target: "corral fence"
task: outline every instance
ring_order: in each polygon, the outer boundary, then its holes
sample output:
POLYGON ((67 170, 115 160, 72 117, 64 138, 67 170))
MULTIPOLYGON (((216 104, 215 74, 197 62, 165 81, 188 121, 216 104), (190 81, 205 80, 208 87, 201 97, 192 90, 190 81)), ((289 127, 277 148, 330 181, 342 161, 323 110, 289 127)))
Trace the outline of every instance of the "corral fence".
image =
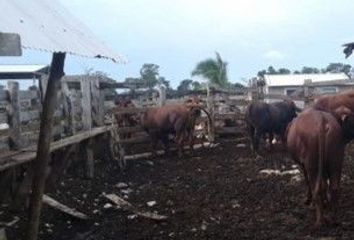
MULTIPOLYGON (((143 114, 148 108, 163 105, 178 104, 182 104, 188 99, 192 97, 197 97, 202 103, 204 107, 211 115, 213 126, 208 126, 207 121, 207 117, 204 113, 197 121, 198 126, 195 130, 195 135, 201 138, 196 140, 196 144, 210 144, 209 140, 227 135, 234 135, 241 139, 245 139, 244 111, 248 103, 247 97, 244 92, 238 92, 237 94, 233 92, 211 88, 207 90, 193 91, 189 91, 167 99, 166 98, 165 88, 160 88, 157 97, 140 98, 133 100, 135 106, 121 108, 115 107, 114 114, 117 119, 123 120, 124 116, 130 115, 131 116, 135 115, 137 119, 140 119, 139 115, 143 114)), ((130 159, 135 159, 141 156, 146 157, 152 153, 134 154, 129 153, 129 149, 132 145, 148 143, 150 140, 148 136, 143 130, 139 122, 137 125, 131 126, 127 125, 116 128, 113 135, 115 139, 114 154, 121 164, 125 164, 125 160, 130 159)))
MULTIPOLYGON (((94 175, 94 159, 112 159, 110 148, 110 132, 114 127, 107 116, 108 109, 113 107, 104 104, 107 99, 112 99, 112 94, 107 94, 107 90, 112 86, 99 76, 89 76, 65 77, 61 80, 57 97, 57 105, 54 115, 54 123, 50 148, 51 156, 47 170, 47 183, 56 183, 68 168, 72 164, 83 177, 92 178, 94 175)), ((42 102, 46 86, 46 77, 42 77, 37 86, 32 86, 25 90, 20 90, 19 81, 8 81, 6 88, 0 89, 0 189, 0 202, 6 200, 14 201, 29 193, 32 174, 31 162, 36 156, 40 119, 42 111, 42 102)))

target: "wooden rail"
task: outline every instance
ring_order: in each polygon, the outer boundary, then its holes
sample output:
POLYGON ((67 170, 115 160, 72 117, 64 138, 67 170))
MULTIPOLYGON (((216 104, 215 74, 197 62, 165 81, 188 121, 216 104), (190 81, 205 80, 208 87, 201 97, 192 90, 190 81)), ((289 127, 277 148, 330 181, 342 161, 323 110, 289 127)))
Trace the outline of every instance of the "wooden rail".
MULTIPOLYGON (((9 152, 1 156, 0 157, 0 171, 22 164, 29 162, 36 157, 36 146, 32 146, 21 150, 9 152)), ((87 131, 56 141, 52 142, 50 148, 50 153, 60 149, 73 144, 79 143, 85 140, 96 136, 102 134, 111 130, 115 126, 103 126, 99 127, 89 130, 91 131, 87 131)))

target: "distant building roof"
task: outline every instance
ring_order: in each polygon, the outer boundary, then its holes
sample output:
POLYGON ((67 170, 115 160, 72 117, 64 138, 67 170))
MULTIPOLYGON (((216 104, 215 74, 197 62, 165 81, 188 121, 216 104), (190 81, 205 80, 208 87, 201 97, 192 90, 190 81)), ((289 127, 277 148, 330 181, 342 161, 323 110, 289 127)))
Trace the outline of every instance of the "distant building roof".
POLYGON ((31 73, 40 71, 45 69, 49 66, 45 65, 0 65, 0 73, 26 73, 31 72, 31 73))
POLYGON ((125 60, 120 56, 115 54, 112 50, 107 47, 83 24, 65 9, 57 0, 0 0, 0 7, 1 11, 0 18, 0 32, 17 33, 21 36, 21 43, 23 48, 39 50, 49 52, 63 52, 76 55, 90 57, 99 57, 111 59, 114 61, 121 62, 125 60))
POLYGON ((271 87, 278 86, 300 86, 307 82, 313 85, 332 84, 340 84, 351 85, 354 83, 350 79, 348 75, 344 73, 323 73, 319 74, 292 74, 284 75, 280 74, 274 75, 267 74, 263 76, 267 86, 271 87))
POLYGON ((0 65, 0 79, 31 79, 38 75, 42 73, 47 73, 49 69, 49 65, 0 65))

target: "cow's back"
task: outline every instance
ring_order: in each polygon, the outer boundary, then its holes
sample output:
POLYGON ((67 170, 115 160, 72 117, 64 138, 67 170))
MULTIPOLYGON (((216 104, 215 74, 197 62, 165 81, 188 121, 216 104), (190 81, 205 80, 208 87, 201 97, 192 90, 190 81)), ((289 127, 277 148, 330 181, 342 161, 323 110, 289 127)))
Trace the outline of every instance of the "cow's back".
POLYGON ((327 157, 329 158, 336 157, 337 154, 343 151, 344 147, 341 127, 335 117, 329 113, 313 109, 309 109, 300 114, 289 124, 287 132, 287 146, 290 153, 297 161, 304 163, 309 160, 318 158, 321 133, 325 138, 325 146, 322 146, 326 149, 327 157))
POLYGON ((270 114, 271 118, 271 122, 273 123, 272 129, 276 134, 283 135, 287 126, 292 120, 292 119, 296 117, 296 114, 295 105, 293 105, 288 102, 282 101, 284 102, 278 102, 269 104, 270 114))
POLYGON ((188 113, 188 108, 182 105, 166 105, 160 107, 150 108, 143 116, 142 122, 143 128, 148 129, 171 130, 173 130, 174 126, 174 125, 179 119, 184 118, 188 113))
POLYGON ((252 103, 248 105, 246 112, 245 119, 246 117, 246 122, 251 125, 258 129, 265 130, 270 128, 271 123, 271 119, 269 111, 269 106, 267 103, 261 102, 252 102, 252 103))

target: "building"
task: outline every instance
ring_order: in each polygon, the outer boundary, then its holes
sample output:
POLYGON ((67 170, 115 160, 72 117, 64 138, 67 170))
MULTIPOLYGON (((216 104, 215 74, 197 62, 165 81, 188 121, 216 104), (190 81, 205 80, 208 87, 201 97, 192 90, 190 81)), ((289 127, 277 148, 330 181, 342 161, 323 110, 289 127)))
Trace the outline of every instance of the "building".
POLYGON ((322 73, 318 74, 303 74, 273 75, 266 74, 264 77, 265 84, 264 89, 264 94, 270 94, 290 96, 306 96, 326 94, 332 94, 340 92, 354 87, 354 82, 347 74, 343 73, 322 73))
POLYGON ((334 94, 349 89, 354 88, 354 81, 347 74, 343 73, 321 73, 317 74, 304 74, 272 75, 268 74, 264 75, 264 84, 263 88, 264 98, 266 102, 271 102, 278 101, 285 97, 292 97, 298 107, 303 108, 306 106, 305 101, 306 97, 312 97, 324 94, 334 94))

